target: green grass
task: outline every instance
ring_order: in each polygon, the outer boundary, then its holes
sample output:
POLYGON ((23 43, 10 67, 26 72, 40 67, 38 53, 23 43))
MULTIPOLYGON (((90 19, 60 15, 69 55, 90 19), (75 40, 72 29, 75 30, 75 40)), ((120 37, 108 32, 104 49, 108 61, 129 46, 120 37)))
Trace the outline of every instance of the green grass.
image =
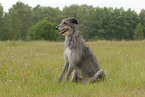
POLYGON ((0 97, 58 97, 145 97, 145 41, 131 41, 127 42, 125 41, 117 42, 113 41, 111 42, 107 41, 87 42, 87 44, 91 49, 95 55, 101 68, 105 70, 107 74, 104 82, 95 83, 91 84, 83 84, 79 83, 79 84, 69 82, 64 84, 65 83, 58 84, 58 77, 62 71, 64 62, 63 55, 63 42, 55 42, 37 41, 33 42, 13 41, 7 41, 5 42, 0 42, 0 97))

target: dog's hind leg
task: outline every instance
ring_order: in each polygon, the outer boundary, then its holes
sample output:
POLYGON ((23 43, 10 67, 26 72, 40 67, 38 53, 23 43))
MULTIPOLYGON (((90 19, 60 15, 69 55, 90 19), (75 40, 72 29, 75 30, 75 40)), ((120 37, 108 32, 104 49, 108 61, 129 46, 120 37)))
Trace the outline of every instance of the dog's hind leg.
POLYGON ((90 82, 93 82, 101 80, 105 78, 105 72, 103 70, 99 70, 90 80, 90 82))

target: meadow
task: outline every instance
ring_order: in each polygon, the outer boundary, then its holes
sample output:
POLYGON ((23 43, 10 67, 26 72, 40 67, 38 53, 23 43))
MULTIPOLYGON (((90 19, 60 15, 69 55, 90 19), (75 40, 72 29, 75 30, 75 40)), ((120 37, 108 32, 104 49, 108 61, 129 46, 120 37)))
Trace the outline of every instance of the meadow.
POLYGON ((64 64, 63 53, 63 49, 64 43, 62 42, 35 41, 31 42, 17 41, 10 41, 0 42, 0 97, 145 97, 145 40, 141 41, 104 41, 88 42, 86 43, 90 48, 96 57, 100 66, 106 73, 106 77, 104 81, 96 83, 90 83, 86 84, 80 83, 63 83, 58 84, 58 78, 63 68, 64 64))

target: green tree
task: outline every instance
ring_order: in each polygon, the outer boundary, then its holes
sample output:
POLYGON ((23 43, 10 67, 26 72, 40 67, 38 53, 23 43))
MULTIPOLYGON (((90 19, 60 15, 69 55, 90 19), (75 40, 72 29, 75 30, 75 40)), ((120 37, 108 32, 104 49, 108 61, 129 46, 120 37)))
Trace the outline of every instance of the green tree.
POLYGON ((3 8, 0 3, 0 40, 8 40, 9 36, 10 36, 8 32, 8 28, 10 28, 6 26, 10 24, 9 23, 5 21, 6 14, 4 14, 3 8), (4 24, 8 23, 7 24, 7 25, 4 24))
POLYGON ((128 9, 125 13, 125 17, 124 15, 125 20, 125 24, 124 24, 127 30, 126 29, 125 35, 125 39, 128 40, 133 40, 134 38, 134 28, 135 30, 137 23, 138 25, 138 14, 133 10, 132 12, 131 9, 128 9))
POLYGON ((144 38, 143 32, 143 28, 140 22, 136 27, 136 29, 134 31, 134 39, 136 40, 140 40, 144 38))
POLYGON ((2 19, 3 15, 3 8, 0 3, 0 40, 3 40, 3 34, 5 33, 2 32, 3 24, 3 17, 2 19))
MULTIPOLYGON (((114 9, 110 7, 110 8, 105 7, 103 8, 95 7, 87 5, 78 5, 74 4, 70 6, 65 6, 62 11, 58 8, 46 7, 42 7, 39 5, 33 8, 21 2, 18 2, 12 6, 12 7, 7 14, 3 12, 3 8, 0 4, 0 40, 25 40, 27 36, 28 32, 28 30, 33 25, 36 24, 42 20, 43 20, 44 25, 45 24, 43 18, 47 17, 47 19, 45 22, 47 21, 51 22, 49 26, 49 23, 48 26, 49 28, 51 24, 52 23, 59 24, 62 19, 70 17, 74 17, 78 19, 79 27, 80 31, 86 40, 96 39, 117 40, 123 40, 121 39, 129 40, 133 40, 134 38, 135 33, 136 25, 140 22, 143 28, 144 38, 145 36, 145 9, 141 10, 140 14, 138 14, 133 10, 129 9, 126 11, 122 8, 119 9, 117 8, 114 9)), ((50 37, 55 37, 55 34, 49 34, 52 32, 49 32, 50 33, 45 35, 38 33, 36 34, 41 35, 41 40, 43 35, 44 38, 45 36, 44 40, 52 40, 56 38, 52 38, 50 37)), ((59 35, 59 40, 61 40, 63 36, 59 35)), ((53 33, 55 29, 55 26, 54 29, 50 29, 53 33)), ((32 33, 28 36, 30 37, 32 33)))
POLYGON ((49 22, 47 18, 46 18, 41 21, 37 23, 31 27, 30 28, 28 31, 27 41, 28 40, 57 40, 58 35, 55 29, 56 25, 57 24, 51 23, 49 22))
POLYGON ((3 20, 2 21, 3 13, 3 5, 2 7, 0 3, 0 27, 1 29, 2 22, 3 20))
POLYGON ((141 22, 142 27, 143 25, 143 30, 144 36, 145 38, 145 9, 142 9, 139 15, 139 22, 141 22))
POLYGON ((102 10, 102 15, 100 16, 100 20, 102 20, 101 30, 102 28, 104 33, 100 33, 99 31, 99 36, 101 36, 101 39, 105 39, 109 40, 113 39, 114 33, 114 28, 113 28, 115 24, 114 21, 113 14, 112 16, 113 11, 114 11, 112 7, 108 8, 104 7, 102 10))
POLYGON ((5 40, 5 34, 7 33, 3 32, 4 23, 4 20, 3 15, 4 17, 3 13, 4 15, 3 7, 0 3, 0 40, 5 40))
POLYGON ((64 7, 62 12, 63 14, 63 18, 74 17, 78 19, 78 11, 80 7, 79 5, 74 4, 68 7, 69 6, 66 6, 64 7))
POLYGON ((21 2, 17 2, 9 11, 8 16, 9 16, 11 28, 10 29, 12 30, 10 30, 14 35, 13 40, 24 40, 26 39, 28 30, 32 24, 32 12, 31 7, 28 6, 21 2))
POLYGON ((44 18, 47 17, 50 22, 57 23, 57 24, 60 23, 60 22, 62 18, 62 14, 60 10, 59 9, 59 8, 46 7, 42 7, 39 5, 37 5, 37 6, 33 8, 33 24, 35 24, 40 21, 44 18))
POLYGON ((3 25, 0 26, 0 30, 1 28, 0 33, 0 40, 7 40, 11 39, 12 36, 13 38, 13 35, 10 30, 11 26, 10 25, 9 19, 7 13, 5 13, 3 19, 3 25))

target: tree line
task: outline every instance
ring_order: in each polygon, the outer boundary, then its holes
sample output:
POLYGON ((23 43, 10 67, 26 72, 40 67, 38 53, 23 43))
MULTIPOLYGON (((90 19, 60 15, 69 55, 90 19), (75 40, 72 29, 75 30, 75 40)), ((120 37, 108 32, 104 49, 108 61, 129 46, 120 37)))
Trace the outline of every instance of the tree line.
POLYGON ((24 2, 18 2, 11 7, 8 12, 4 12, 3 7, 0 3, 0 40, 61 40, 64 38, 58 34, 55 29, 55 26, 60 23, 62 19, 70 17, 74 17, 78 19, 79 27, 81 33, 86 40, 96 40, 100 39, 109 40, 127 40, 144 39, 145 37, 145 11, 143 8, 140 13, 138 13, 133 10, 129 9, 126 11, 122 8, 115 8, 115 9, 111 7, 107 8, 107 7, 102 8, 98 7, 94 7, 89 5, 77 5, 65 6, 62 11, 59 8, 45 7, 38 5, 37 6, 33 8, 28 5, 23 3, 24 2))

